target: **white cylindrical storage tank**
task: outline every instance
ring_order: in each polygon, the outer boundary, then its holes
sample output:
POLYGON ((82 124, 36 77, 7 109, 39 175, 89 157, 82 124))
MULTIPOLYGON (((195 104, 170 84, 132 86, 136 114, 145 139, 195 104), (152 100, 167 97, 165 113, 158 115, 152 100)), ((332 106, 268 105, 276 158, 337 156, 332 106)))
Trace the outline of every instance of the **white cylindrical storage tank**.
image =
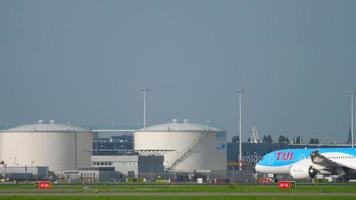
POLYGON ((92 142, 94 135, 94 132, 67 124, 58 124, 53 121, 49 123, 43 123, 42 121, 37 124, 32 124, 20 126, 1 131, 0 134, 0 158, 8 166, 48 166, 50 171, 58 172, 59 171, 78 169, 80 167, 87 167, 91 166, 91 158, 92 142))
POLYGON ((154 150, 159 151, 167 151, 164 155, 164 165, 166 169, 174 171, 214 170, 226 170, 226 147, 225 142, 226 132, 219 129, 196 124, 189 123, 186 121, 183 123, 179 123, 175 120, 171 123, 164 124, 148 127, 135 131, 134 149, 138 151, 150 151, 154 150))

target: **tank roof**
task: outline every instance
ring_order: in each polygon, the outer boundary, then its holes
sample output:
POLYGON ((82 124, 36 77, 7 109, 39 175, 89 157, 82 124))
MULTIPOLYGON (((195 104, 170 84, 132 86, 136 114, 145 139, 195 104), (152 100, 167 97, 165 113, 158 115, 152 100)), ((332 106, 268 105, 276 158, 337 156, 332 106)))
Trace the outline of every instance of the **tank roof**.
POLYGON ((173 123, 168 123, 156 125, 137 130, 140 131, 183 131, 200 131, 198 132, 205 131, 223 131, 223 130, 212 127, 207 126, 193 123, 183 122, 182 123, 178 122, 171 122, 173 123))
POLYGON ((52 121, 49 122, 51 123, 43 123, 41 120, 41 122, 33 124, 29 124, 18 126, 1 131, 4 132, 85 132, 89 131, 89 130, 71 125, 72 124, 65 124, 55 123, 52 121))

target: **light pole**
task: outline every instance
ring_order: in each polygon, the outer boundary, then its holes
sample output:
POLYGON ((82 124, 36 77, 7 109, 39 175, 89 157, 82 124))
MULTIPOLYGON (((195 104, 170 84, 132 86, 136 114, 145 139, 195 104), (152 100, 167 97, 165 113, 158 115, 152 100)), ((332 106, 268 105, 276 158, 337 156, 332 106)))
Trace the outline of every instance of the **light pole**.
POLYGON ((149 88, 139 88, 141 89, 139 90, 143 92, 143 127, 146 128, 146 92, 150 91, 149 90, 149 88))
POLYGON ((347 92, 349 95, 350 93, 351 103, 351 109, 350 107, 351 115, 351 148, 355 147, 354 146, 354 104, 353 106, 354 102, 354 96, 356 92, 352 90, 347 92))
POLYGON ((238 94, 239 110, 239 170, 242 170, 242 94, 245 92, 242 90, 236 90, 238 91, 234 91, 238 94))

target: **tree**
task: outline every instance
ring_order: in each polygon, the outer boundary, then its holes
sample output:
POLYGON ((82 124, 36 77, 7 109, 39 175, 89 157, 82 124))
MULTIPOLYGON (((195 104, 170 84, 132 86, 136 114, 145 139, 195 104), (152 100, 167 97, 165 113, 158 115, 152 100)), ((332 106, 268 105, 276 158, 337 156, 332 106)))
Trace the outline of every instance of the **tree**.
POLYGON ((232 139, 232 143, 239 143, 239 136, 234 136, 232 139))
POLYGON ((268 136, 264 136, 262 140, 262 143, 269 143, 269 144, 273 143, 273 140, 270 134, 268 136))
POLYGON ((310 138, 309 144, 320 144, 320 142, 318 138, 310 138))
POLYGON ((290 143, 289 138, 282 135, 280 135, 278 139, 278 143, 283 144, 289 144, 290 143))
POLYGON ((273 140, 270 134, 267 136, 267 143, 271 144, 272 142, 273 144, 273 140))
POLYGON ((263 136, 262 143, 267 143, 267 136, 263 136))

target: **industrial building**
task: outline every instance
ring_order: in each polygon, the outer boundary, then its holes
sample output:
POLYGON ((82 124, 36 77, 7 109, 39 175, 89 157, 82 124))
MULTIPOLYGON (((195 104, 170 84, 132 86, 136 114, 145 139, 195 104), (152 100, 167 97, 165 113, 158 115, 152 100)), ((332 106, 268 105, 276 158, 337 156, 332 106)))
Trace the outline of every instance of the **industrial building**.
POLYGON ((107 138, 94 138, 93 145, 93 152, 92 161, 93 167, 108 166, 114 166, 116 170, 129 177, 134 173, 136 178, 137 174, 154 172, 155 173, 161 173, 165 170, 171 171, 190 172, 197 170, 226 170, 226 146, 225 142, 226 132, 219 129, 197 124, 189 123, 186 119, 182 122, 178 122, 178 120, 174 120, 170 123, 157 125, 134 131, 134 135, 130 134, 118 135, 107 138), (160 158, 164 159, 164 169, 160 165, 160 158))
POLYGON ((118 173, 114 171, 114 167, 102 167, 100 168, 90 167, 88 168, 80 168, 77 170, 70 170, 64 171, 59 174, 58 175, 59 179, 65 182, 70 183, 89 183, 108 182, 119 181, 120 177, 118 173))
POLYGON ((133 150, 133 135, 129 134, 120 134, 122 135, 113 136, 109 138, 98 137, 93 139, 93 155, 123 155, 127 154, 131 151, 133 150))
POLYGON ((186 119, 181 123, 174 119, 171 123, 156 125, 135 131, 134 136, 134 147, 135 151, 151 151, 164 152, 164 168, 170 171, 184 171, 207 170, 226 170, 226 151, 225 142, 226 132, 219 129, 201 125, 189 123, 186 119))
POLYGON ((144 178, 149 181, 157 178, 170 177, 176 179, 183 174, 210 173, 214 171, 218 173, 226 170, 226 132, 219 129, 197 124, 189 123, 186 119, 182 122, 174 120, 170 123, 157 125, 136 130, 133 134, 116 134, 108 138, 97 137, 98 133, 68 124, 56 123, 52 120, 47 123, 39 119, 38 123, 23 125, 0 131, 0 160, 2 164, 4 174, 18 180, 32 180, 49 178, 53 171, 56 176, 68 181, 94 182, 103 181, 122 181, 128 178, 144 178), (14 174, 9 170, 15 170, 14 174))
POLYGON ((138 155, 103 155, 97 156, 99 155, 93 155, 92 158, 92 166, 95 167, 99 168, 110 167, 114 167, 115 171, 120 173, 124 177, 128 177, 137 178, 138 174, 138 155))
POLYGON ((1 171, 0 176, 2 181, 18 181, 37 180, 42 180, 47 178, 48 176, 48 167, 37 167, 39 166, 31 167, 24 166, 12 167, 8 167, 4 165, 0 168, 1 171))
POLYGON ((41 120, 38 123, 19 126, 1 131, 0 134, 0 159, 7 167, 16 166, 25 166, 29 167, 36 166, 48 166, 50 171, 56 172, 60 171, 77 169, 80 167, 87 167, 91 166, 91 156, 92 144, 94 133, 88 130, 70 125, 71 124, 60 124, 56 123, 52 120, 46 123, 41 120))
POLYGON ((162 156, 144 156, 136 154, 137 155, 107 155, 103 156, 103 155, 99 156, 95 155, 92 156, 92 166, 96 168, 114 167, 115 171, 119 173, 121 178, 138 178, 139 174, 150 173, 164 173, 163 158, 162 156))
MULTIPOLYGON (((97 168, 114 167, 115 171, 119 173, 121 179, 130 178, 139 178, 139 174, 156 173, 164 173, 163 156, 157 155, 157 152, 152 153, 148 153, 148 155, 140 155, 140 153, 133 150, 134 138, 132 134, 128 133, 123 134, 119 133, 118 135, 112 136, 108 138, 94 138, 93 144, 92 167, 97 168)), ((147 154, 147 152, 140 152, 144 154, 147 154)))

